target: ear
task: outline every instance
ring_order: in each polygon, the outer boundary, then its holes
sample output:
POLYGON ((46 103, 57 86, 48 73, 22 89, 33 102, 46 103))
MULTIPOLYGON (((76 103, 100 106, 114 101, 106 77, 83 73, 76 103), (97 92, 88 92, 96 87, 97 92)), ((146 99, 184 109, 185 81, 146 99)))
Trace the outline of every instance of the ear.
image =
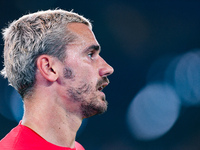
POLYGON ((38 57, 37 62, 37 67, 39 70, 42 76, 49 81, 52 82, 56 81, 58 77, 58 73, 56 72, 54 68, 55 66, 55 58, 52 57, 47 55, 42 55, 38 57))

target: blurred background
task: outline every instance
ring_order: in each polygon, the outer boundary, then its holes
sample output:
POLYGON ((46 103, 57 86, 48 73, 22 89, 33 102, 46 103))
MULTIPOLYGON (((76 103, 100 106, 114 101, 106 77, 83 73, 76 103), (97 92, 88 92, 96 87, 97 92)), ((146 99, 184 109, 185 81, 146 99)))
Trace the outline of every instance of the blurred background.
MULTIPOLYGON (((82 1, 75 0, 71 1, 67 0, 0 0, 0 29, 7 27, 8 23, 26 14, 41 10, 60 8, 67 10, 73 10, 91 20, 93 24, 93 30, 98 40, 102 47, 101 55, 108 63, 114 67, 115 71, 113 75, 109 77, 111 83, 104 91, 110 106, 105 114, 92 117, 84 121, 78 134, 77 139, 87 150, 189 150, 200 150, 200 42, 200 1, 196 0, 162 0, 158 1, 154 0, 150 1, 146 0, 104 0, 98 1, 92 0, 82 1)), ((3 77, 0 77, 0 139, 4 137, 22 118, 23 108, 20 96, 14 90, 3 77)), ((0 44, 1 57, 0 60, 0 69, 3 69, 3 41, 1 37, 0 44)))

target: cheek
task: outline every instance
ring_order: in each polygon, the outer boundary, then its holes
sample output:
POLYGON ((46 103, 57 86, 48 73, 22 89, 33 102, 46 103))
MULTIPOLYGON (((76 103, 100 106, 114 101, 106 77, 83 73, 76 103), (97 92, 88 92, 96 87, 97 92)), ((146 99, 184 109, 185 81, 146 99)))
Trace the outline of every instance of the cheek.
POLYGON ((76 79, 80 81, 80 82, 84 82, 91 85, 92 87, 98 80, 97 75, 93 72, 90 70, 86 69, 82 69, 82 70, 76 73, 75 72, 76 78, 76 79))
POLYGON ((89 84, 86 83, 82 84, 77 87, 69 87, 71 88, 67 89, 67 93, 74 102, 79 102, 84 101, 84 100, 87 96, 88 94, 92 93, 92 86, 89 84))

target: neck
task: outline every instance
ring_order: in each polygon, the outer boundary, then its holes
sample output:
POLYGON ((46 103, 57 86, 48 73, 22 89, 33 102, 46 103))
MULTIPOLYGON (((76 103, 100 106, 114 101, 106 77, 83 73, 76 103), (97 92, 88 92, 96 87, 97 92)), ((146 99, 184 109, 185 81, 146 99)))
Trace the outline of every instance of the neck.
POLYGON ((22 125, 24 125, 32 129, 33 130, 47 141, 51 143, 59 146, 66 147, 74 148, 76 134, 82 122, 82 118, 81 118, 77 115, 70 112, 68 112, 57 104, 55 102, 57 101, 52 101, 49 99, 35 99, 33 100, 24 100, 24 115, 22 121, 22 125))

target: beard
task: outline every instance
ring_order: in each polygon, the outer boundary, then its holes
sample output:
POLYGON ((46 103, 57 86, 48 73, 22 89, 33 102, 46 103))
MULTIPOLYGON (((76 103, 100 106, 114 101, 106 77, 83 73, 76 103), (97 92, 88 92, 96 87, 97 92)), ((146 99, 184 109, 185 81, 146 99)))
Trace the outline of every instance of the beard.
POLYGON ((107 111, 108 103, 105 99, 106 98, 101 98, 105 100, 103 100, 103 105, 101 101, 100 103, 97 98, 95 99, 96 98, 92 99, 88 102, 87 101, 83 101, 81 104, 81 109, 83 117, 86 118, 93 116, 93 115, 102 114, 107 111))
MULTIPOLYGON (((105 96, 99 96, 98 94, 98 90, 97 90, 94 88, 92 88, 91 84, 86 83, 82 83, 81 86, 74 88, 75 87, 71 87, 67 90, 67 94, 69 95, 71 101, 72 101, 75 103, 80 103, 80 110, 82 114, 83 118, 87 118, 92 116, 94 115, 101 114, 107 111, 108 102, 106 101, 105 96)), ((97 85, 98 85, 103 82, 102 80, 97 83, 97 85)))
MULTIPOLYGON (((92 86, 94 85, 92 83, 88 83, 85 81, 80 82, 78 87, 72 87, 72 86, 67 89, 67 94, 72 102, 81 104, 80 105, 80 110, 82 114, 83 118, 87 118, 92 116, 94 115, 101 114, 107 111, 107 107, 108 103, 105 98, 105 96, 100 96, 98 88, 104 83, 106 82, 109 83, 109 79, 108 81, 107 77, 103 77, 102 79, 97 82, 96 86, 92 86)), ((72 69, 68 67, 65 67, 63 71, 63 75, 65 79, 67 79, 75 81, 75 74, 74 74, 72 69)))

